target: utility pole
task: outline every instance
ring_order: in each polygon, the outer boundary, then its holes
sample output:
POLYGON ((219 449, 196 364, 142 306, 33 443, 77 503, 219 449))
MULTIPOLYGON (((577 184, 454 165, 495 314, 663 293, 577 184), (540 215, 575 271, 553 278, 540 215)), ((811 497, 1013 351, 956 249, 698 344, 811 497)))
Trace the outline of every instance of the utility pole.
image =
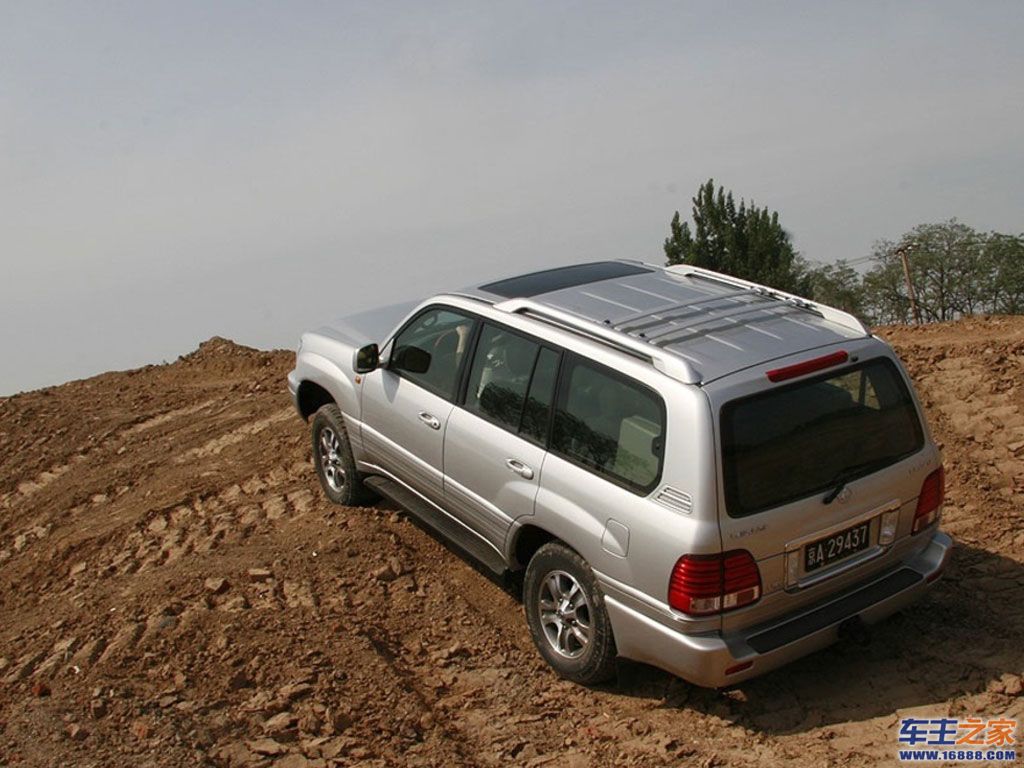
POLYGON ((907 287, 908 296, 915 323, 921 325, 921 318, 912 282, 908 256, 907 251, 909 247, 913 247, 917 243, 912 243, 908 245, 901 245, 894 251, 901 259, 907 287))

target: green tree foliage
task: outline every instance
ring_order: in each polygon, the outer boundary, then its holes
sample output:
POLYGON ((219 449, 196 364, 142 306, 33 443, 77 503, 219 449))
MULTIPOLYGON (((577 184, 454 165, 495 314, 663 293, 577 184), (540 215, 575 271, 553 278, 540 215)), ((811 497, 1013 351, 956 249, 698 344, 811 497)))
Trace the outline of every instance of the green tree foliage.
POLYGON ((669 264, 689 264, 714 270, 791 292, 806 293, 809 288, 804 262, 794 250, 789 235, 778 222, 778 213, 741 200, 737 206, 732 193, 719 186, 716 192, 713 179, 709 179, 698 191, 692 202, 693 230, 676 212, 670 224, 670 234, 663 246, 669 264))
POLYGON ((986 298, 990 311, 1001 314, 1024 314, 1024 236, 1015 236, 993 233, 987 239, 982 257, 990 278, 991 286, 986 298))
POLYGON ((906 251, 911 267, 911 280, 921 317, 926 322, 950 320, 965 314, 972 314, 980 308, 984 279, 981 257, 983 239, 972 229, 954 220, 946 223, 919 225, 903 236, 899 242, 880 241, 875 244, 874 253, 875 267, 869 272, 871 288, 884 291, 882 295, 869 296, 876 315, 885 316, 892 309, 899 307, 899 321, 910 318, 909 301, 907 297, 900 250, 906 251))
POLYGON ((908 323, 914 321, 909 300, 906 291, 904 275, 898 261, 891 260, 891 250, 888 246, 876 243, 874 254, 876 261, 885 261, 864 275, 861 284, 861 299, 864 310, 864 318, 873 324, 894 323, 908 323))
POLYGON ((846 261, 812 267, 793 248, 789 234, 780 226, 777 213, 742 200, 737 204, 732 193, 710 180, 701 185, 692 201, 692 225, 675 212, 663 247, 669 264, 689 264, 729 274, 817 300, 861 316, 870 323, 909 323, 913 318, 900 252, 907 253, 913 289, 923 322, 945 321, 972 314, 1024 314, 1024 235, 981 233, 955 219, 940 223, 918 225, 895 241, 876 241, 870 259, 873 265, 863 276, 846 261))
POLYGON ((828 264, 808 270, 807 276, 810 287, 810 297, 825 304, 839 308, 859 316, 864 314, 864 297, 861 275, 843 259, 833 264, 828 264))
POLYGON ((996 232, 982 233, 955 219, 940 223, 917 225, 896 242, 884 241, 874 244, 873 255, 874 266, 863 276, 862 299, 868 316, 876 323, 909 323, 912 317, 899 251, 905 251, 910 267, 910 282, 924 323, 942 322, 969 314, 990 313, 1018 314, 1024 311, 1024 237, 996 232))
POLYGON ((923 322, 945 321, 979 313, 1024 314, 1024 237, 997 233, 981 233, 953 219, 942 223, 919 225, 896 241, 882 240, 875 243, 871 259, 874 265, 862 278, 844 264, 820 266, 809 271, 813 298, 860 314, 873 323, 907 323, 913 320, 900 251, 907 254, 915 297, 923 322))

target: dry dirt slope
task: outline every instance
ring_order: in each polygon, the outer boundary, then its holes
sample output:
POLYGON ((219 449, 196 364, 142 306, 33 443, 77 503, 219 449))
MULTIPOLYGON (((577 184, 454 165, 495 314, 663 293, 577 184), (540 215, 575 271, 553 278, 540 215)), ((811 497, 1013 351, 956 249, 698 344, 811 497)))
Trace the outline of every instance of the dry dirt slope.
POLYGON ((927 601, 879 627, 869 649, 841 645, 729 692, 701 691, 650 668, 623 664, 618 685, 593 692, 559 681, 537 660, 515 600, 395 511, 342 509, 325 504, 316 488, 304 426, 292 413, 282 382, 291 354, 258 352, 215 338, 175 364, 118 373, 0 400, 0 766, 13 765, 607 765, 857 765, 894 762, 896 712, 1024 717, 1024 514, 1024 318, 968 321, 940 327, 885 329, 915 376, 946 457, 950 486, 945 525, 960 545, 951 572, 927 601))

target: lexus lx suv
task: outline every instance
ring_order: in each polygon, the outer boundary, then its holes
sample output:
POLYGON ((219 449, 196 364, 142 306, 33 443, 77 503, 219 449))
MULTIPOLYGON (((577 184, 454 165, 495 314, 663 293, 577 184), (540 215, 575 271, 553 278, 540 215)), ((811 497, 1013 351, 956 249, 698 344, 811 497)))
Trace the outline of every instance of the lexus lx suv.
POLYGON ((539 653, 562 677, 590 685, 614 676, 616 656, 649 663, 702 686, 722 687, 763 673, 865 629, 921 597, 947 566, 952 540, 937 528, 945 491, 942 463, 907 375, 891 348, 848 313, 752 283, 690 266, 659 267, 631 261, 606 261, 545 270, 435 296, 421 303, 365 312, 303 335, 288 385, 300 415, 311 422, 313 459, 325 495, 338 504, 359 506, 387 496, 483 566, 505 576, 519 572, 526 620, 539 653))

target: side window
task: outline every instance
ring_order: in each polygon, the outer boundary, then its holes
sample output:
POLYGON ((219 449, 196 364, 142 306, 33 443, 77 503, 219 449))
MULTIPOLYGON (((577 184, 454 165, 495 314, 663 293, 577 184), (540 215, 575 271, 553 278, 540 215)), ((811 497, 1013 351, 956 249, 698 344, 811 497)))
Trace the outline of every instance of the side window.
POLYGON ((518 335, 485 323, 481 330, 469 376, 465 402, 465 408, 514 431, 518 431, 532 372, 539 348, 538 344, 518 335))
POLYGON ((520 432, 523 436, 545 445, 547 441, 551 406, 553 401, 560 354, 550 348, 543 348, 538 356, 523 413, 520 432))
POLYGON ((655 393, 640 384, 621 377, 606 369, 576 359, 571 362, 564 376, 564 383, 556 409, 552 450, 638 493, 652 490, 660 477, 665 430, 663 402, 655 393))
POLYGON ((449 309, 437 308, 425 312, 399 333, 394 342, 390 368, 403 377, 448 400, 453 397, 461 364, 469 345, 473 319, 449 309), (423 371, 403 369, 397 362, 404 357, 422 362, 423 371), (427 356, 420 354, 413 356, 408 355, 409 348, 425 352, 427 356))

